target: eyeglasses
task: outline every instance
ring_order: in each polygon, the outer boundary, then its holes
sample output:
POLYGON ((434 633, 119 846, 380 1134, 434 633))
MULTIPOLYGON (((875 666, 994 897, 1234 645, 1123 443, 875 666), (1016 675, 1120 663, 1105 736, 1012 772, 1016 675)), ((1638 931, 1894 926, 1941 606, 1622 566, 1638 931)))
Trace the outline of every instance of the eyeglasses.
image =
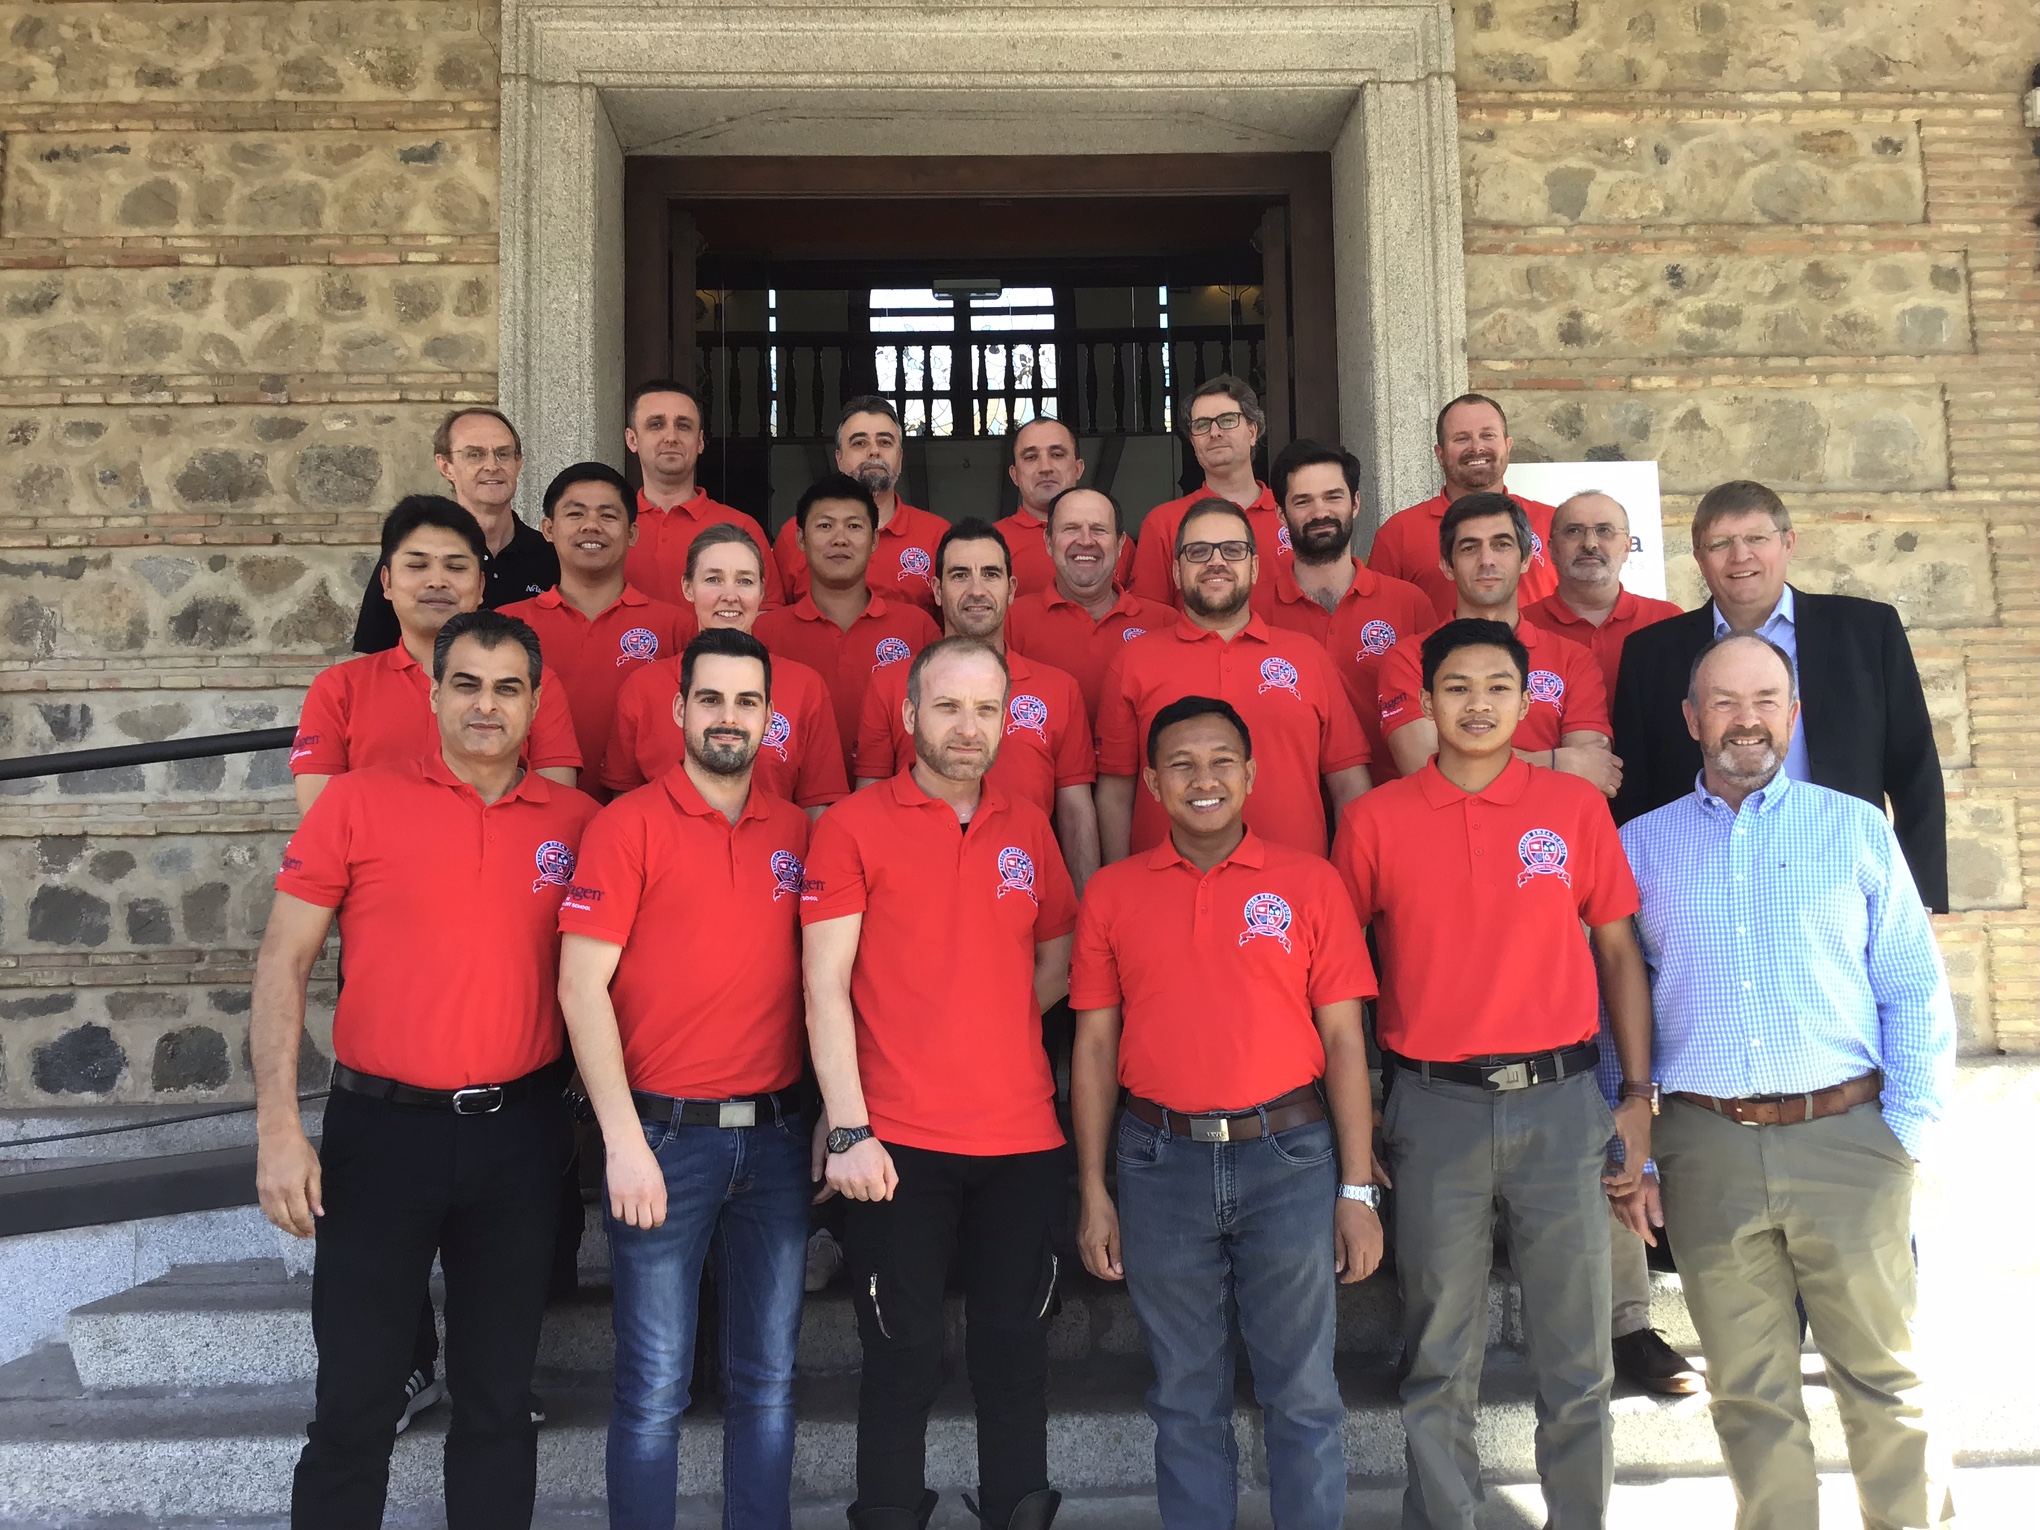
POLYGON ((492 460, 498 465, 507 466, 517 461, 522 454, 516 446, 502 446, 492 450, 476 447, 462 448, 453 454, 458 461, 470 467, 480 466, 492 460))
POLYGON ((1215 556, 1229 563, 1245 562, 1253 553, 1253 545, 1245 540, 1230 540, 1221 542, 1188 542, 1177 551, 1179 558, 1196 565, 1208 564, 1215 556))
POLYGON ((1237 410, 1204 417, 1192 417, 1189 422, 1189 430, 1192 435, 1207 435, 1214 429, 1229 431, 1238 428, 1245 418, 1243 412, 1237 410))
POLYGON ((1716 556, 1726 555, 1738 548, 1750 553, 1762 553, 1778 539, 1773 533, 1753 533, 1738 536, 1732 535, 1711 539, 1701 546, 1703 551, 1716 556))

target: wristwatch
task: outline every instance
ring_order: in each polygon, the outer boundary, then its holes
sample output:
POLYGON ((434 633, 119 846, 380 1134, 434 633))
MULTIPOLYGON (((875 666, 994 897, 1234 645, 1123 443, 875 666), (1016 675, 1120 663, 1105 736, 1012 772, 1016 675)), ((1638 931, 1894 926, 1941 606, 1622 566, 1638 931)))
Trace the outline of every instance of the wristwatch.
POLYGON ((1635 1098, 1647 1100, 1653 1117, 1659 1115, 1661 1110, 1661 1085, 1654 1080, 1647 1084, 1635 1083, 1626 1081, 1621 1084, 1618 1098, 1623 1099, 1635 1098))
POLYGON ((862 1126, 833 1128, 826 1136, 826 1147, 830 1154, 841 1154, 873 1136, 872 1128, 867 1124, 862 1126))
POLYGON ((1381 1191, 1378 1186, 1371 1184, 1360 1185, 1340 1184, 1337 1189, 1337 1197, 1342 1200, 1359 1202, 1378 1212, 1381 1204, 1381 1191))

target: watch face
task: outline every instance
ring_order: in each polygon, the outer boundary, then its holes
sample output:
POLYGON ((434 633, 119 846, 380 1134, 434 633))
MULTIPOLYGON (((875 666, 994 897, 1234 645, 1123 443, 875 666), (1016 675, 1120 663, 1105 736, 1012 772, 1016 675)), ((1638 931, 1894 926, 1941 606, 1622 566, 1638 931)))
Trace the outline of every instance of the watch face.
POLYGON ((860 1131, 849 1128, 834 1128, 828 1135, 826 1144, 830 1153, 840 1153, 845 1152, 869 1135, 868 1131, 860 1131))

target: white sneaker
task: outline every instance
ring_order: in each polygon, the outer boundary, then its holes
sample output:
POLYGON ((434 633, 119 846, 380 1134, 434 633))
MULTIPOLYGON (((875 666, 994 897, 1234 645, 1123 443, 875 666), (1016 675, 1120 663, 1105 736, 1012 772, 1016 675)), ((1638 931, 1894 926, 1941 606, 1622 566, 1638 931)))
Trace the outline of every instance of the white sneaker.
POLYGON ((804 1290, 811 1294, 825 1290, 845 1264, 845 1256, 840 1244, 825 1227, 812 1233, 806 1244, 804 1290))
POLYGON ((415 1370, 407 1377, 404 1389, 405 1399, 404 1408, 396 1427, 396 1433, 400 1435, 407 1429, 416 1415, 442 1401, 446 1395, 445 1383, 436 1377, 433 1372, 421 1368, 415 1370))

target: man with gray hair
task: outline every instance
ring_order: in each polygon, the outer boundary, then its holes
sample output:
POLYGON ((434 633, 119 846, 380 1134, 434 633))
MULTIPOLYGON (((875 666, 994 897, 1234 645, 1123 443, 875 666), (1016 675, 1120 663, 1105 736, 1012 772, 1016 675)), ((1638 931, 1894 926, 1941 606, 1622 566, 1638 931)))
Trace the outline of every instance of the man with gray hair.
POLYGON ((1619 575, 1635 546, 1625 507, 1611 495, 1599 490, 1585 490, 1566 499, 1553 512, 1548 548, 1558 573, 1558 592, 1522 606, 1522 620, 1588 648, 1601 666, 1609 695, 1614 693, 1624 642, 1636 630, 1681 614, 1674 602, 1638 595, 1624 588, 1619 575))
MULTIPOLYGON (((1620 833, 1641 894, 1636 924, 1652 984, 1655 1077, 1646 1091, 1663 1110, 1652 1141, 1690 1309, 1708 1364, 1712 1415, 1738 1499, 1738 1530, 1800 1530, 1819 1521, 1816 1461, 1803 1399, 1795 1298, 1800 1299, 1840 1411, 1865 1525, 1921 1527, 1948 1519, 1946 1444, 1927 1421, 1913 1325, 1917 1295, 1910 1222, 1917 1161, 1928 1152, 1952 1083, 1956 1034, 1949 986, 1920 897, 1892 829, 1879 808, 1791 775, 1785 767, 1800 710, 1790 653, 1764 636, 1739 630, 1707 642, 1692 667, 1681 714, 1703 764, 1698 783, 1681 798, 1627 823, 1620 833)), ((1641 1188, 1618 1197, 1618 1214, 1649 1239, 1641 1188)))

